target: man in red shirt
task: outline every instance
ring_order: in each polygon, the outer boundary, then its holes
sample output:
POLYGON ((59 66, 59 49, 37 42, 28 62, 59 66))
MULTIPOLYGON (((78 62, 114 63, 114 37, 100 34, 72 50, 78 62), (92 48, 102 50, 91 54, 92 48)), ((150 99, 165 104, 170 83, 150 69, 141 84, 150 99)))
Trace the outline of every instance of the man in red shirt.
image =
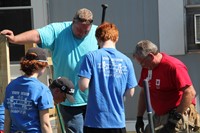
MULTIPOLYGON (((139 86, 142 88, 140 94, 138 104, 138 111, 137 116, 136 129, 137 133, 140 133, 144 131, 143 115, 144 115, 146 109, 145 100, 145 95, 144 91, 143 84, 144 79, 148 79, 150 96, 152 107, 155 113, 153 117, 154 124, 156 133, 175 133, 179 132, 184 133, 189 133, 193 130, 197 130, 197 128, 194 124, 189 126, 189 122, 184 121, 188 118, 189 113, 195 113, 195 120, 198 114, 196 111, 195 106, 196 103, 195 98, 196 92, 193 86, 192 82, 188 73, 187 67, 178 59, 168 55, 164 53, 159 53, 157 46, 148 40, 141 40, 136 46, 135 50, 133 54, 134 59, 142 66, 141 76, 139 82, 139 86)), ((150 127, 148 124, 145 130, 145 133, 150 133, 150 127)))

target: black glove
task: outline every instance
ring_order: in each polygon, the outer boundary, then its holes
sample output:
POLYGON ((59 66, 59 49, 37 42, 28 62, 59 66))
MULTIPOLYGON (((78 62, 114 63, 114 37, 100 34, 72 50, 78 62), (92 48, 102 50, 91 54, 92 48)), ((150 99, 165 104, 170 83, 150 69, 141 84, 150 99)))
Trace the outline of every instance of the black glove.
POLYGON ((135 127, 136 128, 136 132, 139 133, 143 133, 144 131, 144 126, 143 117, 142 116, 138 116, 137 119, 135 127))
POLYGON ((174 129, 175 131, 176 124, 169 121, 168 120, 167 125, 166 123, 162 129, 160 129, 159 133, 173 133, 174 129))
POLYGON ((179 120, 182 119, 182 115, 181 114, 174 111, 175 112, 171 113, 170 114, 167 124, 165 124, 163 128, 158 132, 160 133, 173 133, 175 130, 176 125, 179 120))

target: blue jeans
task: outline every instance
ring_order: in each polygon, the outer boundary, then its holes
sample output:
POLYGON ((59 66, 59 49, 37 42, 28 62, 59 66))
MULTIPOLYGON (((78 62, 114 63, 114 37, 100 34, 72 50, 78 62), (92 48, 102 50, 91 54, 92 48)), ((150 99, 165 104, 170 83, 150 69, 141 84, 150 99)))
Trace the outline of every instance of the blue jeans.
POLYGON ((62 116, 64 122, 66 133, 83 133, 84 120, 85 116, 86 108, 86 104, 85 106, 81 106, 75 107, 65 106, 60 104, 60 112, 62 116))

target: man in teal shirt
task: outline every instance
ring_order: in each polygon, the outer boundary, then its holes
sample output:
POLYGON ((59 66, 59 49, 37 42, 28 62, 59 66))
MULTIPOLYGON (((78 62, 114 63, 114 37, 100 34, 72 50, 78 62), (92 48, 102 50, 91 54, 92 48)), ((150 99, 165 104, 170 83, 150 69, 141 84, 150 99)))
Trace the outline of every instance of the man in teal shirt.
POLYGON ((80 91, 77 84, 78 80, 77 72, 78 72, 83 56, 90 51, 98 49, 97 40, 96 42, 95 33, 97 26, 92 24, 93 20, 93 15, 91 11, 85 8, 84 8, 77 11, 72 21, 64 22, 53 23, 39 29, 36 29, 22 33, 18 35, 14 36, 13 32, 9 30, 4 30, 0 33, 7 36, 9 42, 16 44, 37 43, 39 47, 46 48, 51 52, 53 62, 54 72, 54 79, 61 76, 69 78, 73 83, 75 87, 74 97, 76 102, 72 103, 67 100, 60 104, 60 110, 64 120, 66 132, 73 133, 82 133, 83 131, 84 114, 86 109, 88 92, 87 91, 83 92, 80 91))

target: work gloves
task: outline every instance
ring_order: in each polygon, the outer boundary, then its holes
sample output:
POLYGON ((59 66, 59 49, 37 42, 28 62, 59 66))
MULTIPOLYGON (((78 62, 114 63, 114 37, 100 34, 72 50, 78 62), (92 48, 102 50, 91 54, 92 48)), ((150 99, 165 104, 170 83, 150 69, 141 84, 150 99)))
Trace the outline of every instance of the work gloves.
POLYGON ((137 119, 135 127, 136 128, 136 132, 139 133, 143 133, 144 131, 144 126, 143 117, 141 116, 137 116, 137 119))
POLYGON ((168 121, 164 126, 159 132, 160 133, 173 133, 175 130, 176 125, 181 118, 182 120, 182 115, 181 114, 174 111, 174 112, 171 113, 170 112, 168 121))
POLYGON ((160 133, 173 133, 174 129, 175 131, 176 124, 169 121, 168 120, 167 124, 165 124, 163 128, 158 132, 160 133))

